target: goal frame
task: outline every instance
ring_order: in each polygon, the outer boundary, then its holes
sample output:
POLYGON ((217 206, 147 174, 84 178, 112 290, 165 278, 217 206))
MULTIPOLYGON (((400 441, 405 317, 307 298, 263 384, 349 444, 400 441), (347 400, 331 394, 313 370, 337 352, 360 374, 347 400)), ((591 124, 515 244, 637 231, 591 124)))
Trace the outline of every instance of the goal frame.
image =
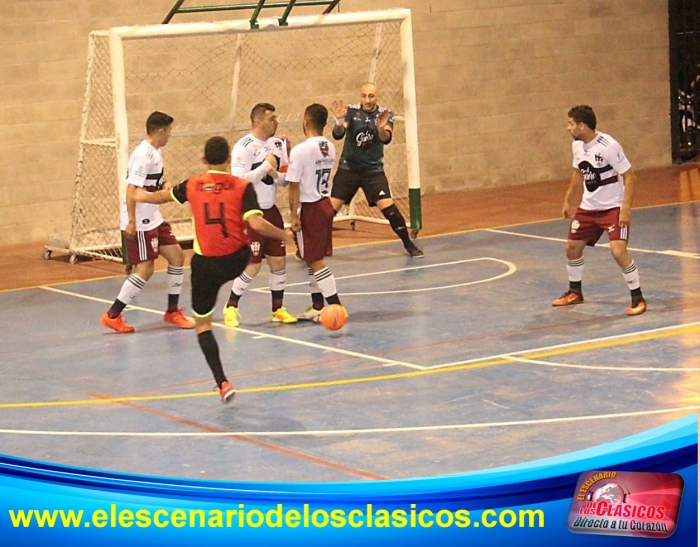
MULTIPOLYGON (((347 13, 336 13, 289 17, 283 27, 277 18, 258 19, 257 28, 251 28, 249 20, 233 20, 216 22, 172 23, 164 25, 130 26, 115 27, 106 31, 108 36, 114 123, 114 141, 103 144, 115 147, 119 189, 119 199, 123 202, 126 190, 125 174, 128 168, 130 139, 127 111, 127 76, 125 67, 124 42, 132 40, 141 40, 158 37, 178 37, 223 34, 239 34, 270 32, 282 32, 288 29, 311 29, 323 26, 339 26, 368 23, 399 22, 401 60, 402 64, 403 120, 405 134, 406 168, 410 217, 408 222, 414 238, 422 227, 420 193, 420 170, 416 104, 415 79, 411 13, 410 9, 392 9, 388 10, 347 13)), ((232 58, 233 86, 231 98, 232 110, 231 120, 223 121, 221 131, 229 134, 238 129, 232 125, 236 107, 238 74, 241 70, 239 57, 232 58)), ((366 216, 357 213, 354 199, 347 209, 338 214, 335 220, 350 220, 353 228, 355 221, 387 223, 385 219, 366 216)), ((82 255, 117 260, 122 259, 100 253, 98 249, 77 247, 74 233, 70 239, 68 251, 73 255, 82 255)), ((86 89, 81 130, 81 148, 86 141, 85 128, 90 98, 90 85, 89 80, 86 89)), ((367 59, 370 66, 366 81, 373 81, 375 61, 367 59)), ((79 180, 82 158, 82 151, 79 158, 79 180)))

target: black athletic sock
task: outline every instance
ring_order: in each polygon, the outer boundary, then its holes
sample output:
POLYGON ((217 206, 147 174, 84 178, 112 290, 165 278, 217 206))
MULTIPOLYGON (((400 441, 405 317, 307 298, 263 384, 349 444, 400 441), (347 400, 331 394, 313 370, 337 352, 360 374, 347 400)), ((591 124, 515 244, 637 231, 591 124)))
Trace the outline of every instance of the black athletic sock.
POLYGON ((208 364, 214 376, 217 386, 220 387, 223 382, 228 381, 224 373, 220 357, 218 345, 212 331, 210 330, 198 334, 198 342, 208 364))
POLYGON ((232 306, 237 308, 238 306, 241 295, 237 295, 232 291, 227 302, 227 306, 225 307, 228 307, 232 306))
POLYGON ((414 246, 410 239, 404 217, 394 203, 381 211, 382 213, 389 222, 392 229, 402 241, 406 249, 414 246))
POLYGON ((326 299, 329 305, 337 304, 338 305, 342 305, 339 298, 338 294, 335 294, 330 296, 326 299))
POLYGON ((631 292, 631 296, 632 298, 637 297, 642 297, 642 292, 640 286, 639 288, 633 289, 629 292, 631 292))
POLYGON ((123 311, 126 306, 126 303, 119 301, 121 300, 116 299, 111 307, 107 313, 109 317, 113 319, 117 317, 123 311))
POLYGON ((582 293, 582 282, 580 281, 569 281, 569 288, 579 293, 582 293))
POLYGON ((272 308, 272 312, 276 311, 282 307, 283 307, 283 302, 284 290, 271 290, 272 308))
POLYGON ((312 305, 313 308, 317 310, 321 310, 324 306, 324 300, 323 296, 321 292, 313 292, 315 293, 311 293, 312 305))
POLYGON ((178 309, 179 299, 180 294, 168 294, 168 306, 167 311, 169 312, 173 312, 177 310, 178 309))

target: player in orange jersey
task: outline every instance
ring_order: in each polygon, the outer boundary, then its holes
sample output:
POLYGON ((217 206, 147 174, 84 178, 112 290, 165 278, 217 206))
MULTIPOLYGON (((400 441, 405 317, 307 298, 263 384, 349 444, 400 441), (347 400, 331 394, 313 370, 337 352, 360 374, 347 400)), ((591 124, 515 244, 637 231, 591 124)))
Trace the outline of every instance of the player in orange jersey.
POLYGON ((292 232, 274 226, 263 218, 255 191, 249 181, 230 174, 230 146, 224 137, 212 137, 205 144, 203 161, 209 167, 205 173, 191 177, 168 191, 164 190, 155 193, 139 192, 136 197, 138 202, 155 203, 175 201, 181 204, 190 203, 195 229, 194 253, 191 264, 192 307, 199 344, 214 377, 223 403, 227 403, 235 394, 235 390, 225 376, 217 343, 212 331, 212 317, 220 287, 239 276, 248 265, 250 253, 246 231, 246 223, 257 232, 265 236, 283 241, 286 245, 295 246, 292 232))

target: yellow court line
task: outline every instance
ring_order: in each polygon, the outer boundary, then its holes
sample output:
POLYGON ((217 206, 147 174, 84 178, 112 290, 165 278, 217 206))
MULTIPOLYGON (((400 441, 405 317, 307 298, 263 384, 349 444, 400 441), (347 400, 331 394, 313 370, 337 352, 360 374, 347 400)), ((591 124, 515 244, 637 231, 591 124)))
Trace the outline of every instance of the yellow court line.
POLYGON ((675 336, 700 332, 700 325, 696 325, 691 327, 680 327, 676 330, 636 335, 610 340, 589 343, 584 346, 573 346, 554 350, 523 354, 518 354, 520 358, 528 359, 535 359, 544 357, 557 356, 566 354, 624 345, 626 344, 653 340, 675 336))
MULTIPOLYGON (((237 394, 283 391, 355 384, 388 380, 407 378, 445 372, 458 371, 514 363, 512 359, 500 359, 494 361, 436 369, 421 370, 387 375, 373 376, 316 382, 241 389, 236 390, 237 394)), ((194 397, 210 396, 215 393, 213 391, 192 393, 150 396, 141 396, 61 401, 14 403, 0 403, 0 409, 12 408, 46 407, 111 403, 178 399, 194 397)))
MULTIPOLYGON (((686 328, 681 327, 673 331, 660 332, 586 344, 584 341, 579 345, 544 352, 518 354, 518 358, 511 358, 506 355, 500 358, 489 361, 444 367, 382 375, 304 383, 240 389, 236 393, 253 393, 274 392, 347 385, 417 377, 432 374, 462 371, 501 365, 514 364, 523 364, 518 359, 533 359, 580 352, 681 335, 700 332, 700 325, 686 328)), ((209 396, 213 396, 213 391, 191 393, 162 395, 121 397, 98 399, 39 402, 9 403, 0 403, 0 409, 68 406, 77 405, 90 405, 111 403, 167 400, 209 396)))

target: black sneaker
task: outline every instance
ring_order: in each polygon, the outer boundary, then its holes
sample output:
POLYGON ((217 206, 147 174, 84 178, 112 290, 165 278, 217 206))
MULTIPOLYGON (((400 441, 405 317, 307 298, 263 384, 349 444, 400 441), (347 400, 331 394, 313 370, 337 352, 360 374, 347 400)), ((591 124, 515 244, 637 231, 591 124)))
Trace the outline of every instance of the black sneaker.
POLYGON ((424 256, 424 252, 413 244, 409 245, 411 246, 404 247, 409 255, 413 258, 423 258, 424 256))

